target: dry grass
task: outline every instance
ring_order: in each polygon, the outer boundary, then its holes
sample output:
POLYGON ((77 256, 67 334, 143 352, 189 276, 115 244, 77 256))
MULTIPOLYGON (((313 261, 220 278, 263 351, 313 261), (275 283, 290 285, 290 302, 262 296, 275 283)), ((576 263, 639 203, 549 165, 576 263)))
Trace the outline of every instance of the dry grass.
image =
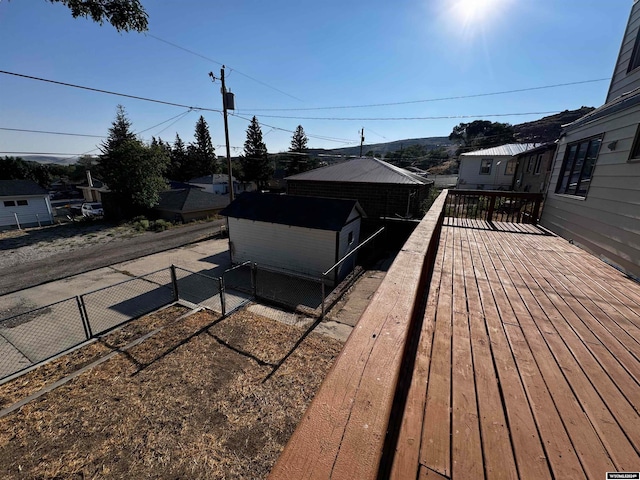
POLYGON ((262 478, 268 473, 342 346, 340 342, 313 334, 306 338, 270 378, 266 379, 304 333, 300 328, 286 325, 243 311, 221 320, 208 312, 199 312, 166 328, 155 336, 89 371, 20 410, 0 420, 0 478, 262 478))

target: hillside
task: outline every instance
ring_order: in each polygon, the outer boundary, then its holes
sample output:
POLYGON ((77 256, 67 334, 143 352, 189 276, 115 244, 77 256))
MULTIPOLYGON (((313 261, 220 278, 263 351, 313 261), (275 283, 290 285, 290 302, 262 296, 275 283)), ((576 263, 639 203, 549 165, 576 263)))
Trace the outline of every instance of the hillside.
POLYGON ((522 143, 545 143, 552 142, 558 139, 562 130, 562 126, 572 122, 594 110, 594 107, 586 107, 584 106, 579 109, 573 110, 566 110, 557 114, 545 117, 535 121, 514 125, 516 139, 522 143))

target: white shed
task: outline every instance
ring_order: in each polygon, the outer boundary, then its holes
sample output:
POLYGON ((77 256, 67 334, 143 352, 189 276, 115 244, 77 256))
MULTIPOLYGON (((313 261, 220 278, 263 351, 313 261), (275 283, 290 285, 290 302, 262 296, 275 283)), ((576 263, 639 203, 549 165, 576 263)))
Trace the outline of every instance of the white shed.
POLYGON ((12 227, 19 228, 53 224, 52 208, 49 198, 48 192, 31 180, 0 180, 0 229, 4 229, 12 227))
MULTIPOLYGON (((252 192, 242 194, 220 213, 227 217, 231 257, 233 263, 237 264, 249 261, 318 278, 359 244, 361 218, 365 215, 357 201, 351 200, 272 194, 252 192)), ((336 285, 351 271, 352 262, 346 261, 328 277, 327 283, 336 285)))
POLYGON ((516 155, 539 146, 541 144, 506 144, 501 146, 460 154, 460 162, 457 188, 467 189, 510 190, 517 164, 516 155))

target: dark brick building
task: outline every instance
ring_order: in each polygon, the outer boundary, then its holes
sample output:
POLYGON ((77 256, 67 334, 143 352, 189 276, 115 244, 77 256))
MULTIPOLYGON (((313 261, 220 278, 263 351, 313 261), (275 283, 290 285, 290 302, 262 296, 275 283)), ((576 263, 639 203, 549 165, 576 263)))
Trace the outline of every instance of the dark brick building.
POLYGON ((378 159, 366 157, 361 157, 338 164, 309 171, 286 178, 288 194, 295 195, 353 199, 358 201, 369 218, 398 217, 419 217, 422 204, 427 197, 433 182, 422 177, 378 159))

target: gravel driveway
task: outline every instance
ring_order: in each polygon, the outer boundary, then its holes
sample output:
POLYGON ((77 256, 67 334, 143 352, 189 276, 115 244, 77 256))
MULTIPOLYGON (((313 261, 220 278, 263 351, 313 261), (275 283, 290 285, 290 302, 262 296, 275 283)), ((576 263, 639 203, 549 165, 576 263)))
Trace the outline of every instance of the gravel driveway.
POLYGON ((14 231, 0 233, 0 272, 0 296, 44 283, 148 255, 206 239, 218 234, 225 221, 221 219, 203 223, 191 224, 177 227, 161 232, 137 233, 129 227, 111 227, 99 224, 82 226, 56 226, 43 229, 35 229, 19 232, 14 231))

